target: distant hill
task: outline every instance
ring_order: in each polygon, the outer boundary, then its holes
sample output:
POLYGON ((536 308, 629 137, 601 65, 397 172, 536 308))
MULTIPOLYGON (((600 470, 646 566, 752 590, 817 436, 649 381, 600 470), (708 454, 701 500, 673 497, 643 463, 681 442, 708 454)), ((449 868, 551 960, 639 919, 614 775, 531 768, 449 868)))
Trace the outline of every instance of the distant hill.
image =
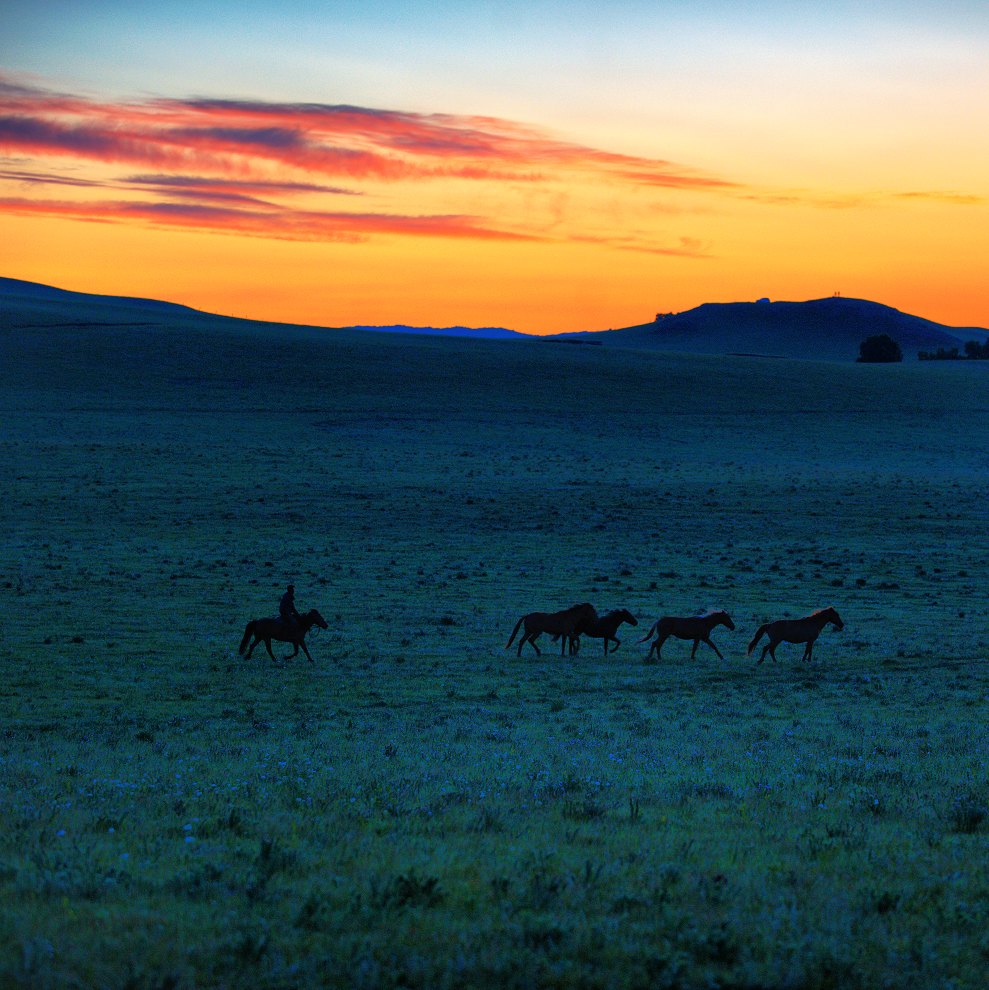
POLYGON ((460 326, 439 328, 402 325, 376 326, 366 326, 360 325, 346 328, 348 329, 375 332, 387 332, 420 335, 463 337, 483 339, 496 339, 531 338, 531 336, 505 328, 497 327, 471 328, 460 326))
POLYGON ((0 306, 8 306, 17 303, 31 307, 49 309, 63 307, 97 308, 113 310, 141 310, 158 314, 179 315, 197 314, 197 310, 178 304, 148 299, 99 295, 65 290, 37 283, 10 278, 0 277, 0 306))
MULTIPOLYGON (((582 344, 700 354, 745 354, 817 360, 855 361, 864 338, 885 332, 899 343, 907 360, 914 360, 920 350, 935 351, 940 347, 961 349, 967 340, 989 341, 989 331, 982 328, 950 328, 871 301, 839 297, 800 302, 709 303, 655 322, 615 330, 568 333, 538 337, 499 327, 473 328, 462 327, 360 326, 331 328, 299 327, 316 334, 329 330, 494 340, 515 340, 582 344)), ((0 277, 0 328, 78 326, 146 327, 167 325, 233 330, 249 326, 262 333, 283 324, 212 315, 183 305, 142 298, 97 295, 64 290, 32 282, 0 277)))
POLYGON ((803 302, 708 303, 654 322, 616 330, 560 335, 561 339, 592 339, 604 345, 709 354, 748 354, 794 358, 855 361, 861 341, 874 334, 887 334, 899 343, 906 359, 914 359, 919 351, 962 346, 968 340, 985 341, 989 336, 986 329, 947 327, 874 302, 844 297, 833 297, 803 302))
MULTIPOLYGON (((0 277, 0 324, 32 325, 32 320, 41 325, 100 323, 119 325, 127 324, 138 325, 159 322, 163 319, 187 321, 198 318, 213 321, 236 321, 237 318, 217 316, 179 304, 134 297, 120 297, 76 292, 22 280, 0 277)), ((483 339, 527 338, 525 334, 499 327, 469 328, 459 326, 440 328, 395 325, 391 326, 362 326, 335 328, 340 329, 483 339)))

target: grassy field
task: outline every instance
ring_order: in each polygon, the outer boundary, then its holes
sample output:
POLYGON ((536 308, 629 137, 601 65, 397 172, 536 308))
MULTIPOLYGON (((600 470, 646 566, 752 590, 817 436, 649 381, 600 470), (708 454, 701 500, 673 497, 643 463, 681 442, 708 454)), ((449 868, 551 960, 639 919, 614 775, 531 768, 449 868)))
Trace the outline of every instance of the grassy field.
POLYGON ((988 594, 989 370, 974 362, 882 367, 682 356, 547 343, 481 342, 190 324, 186 327, 0 328, 0 600, 2 611, 0 726, 0 986, 37 988, 546 987, 982 988, 989 965, 988 594), (503 649, 518 617, 579 602, 630 609, 641 621, 609 658, 590 640, 576 659, 503 649), (240 659, 236 649, 248 619, 273 613, 289 580, 301 609, 318 607, 332 627, 309 641, 317 663, 240 659), (836 605, 847 628, 823 633, 810 666, 793 646, 758 667, 744 650, 760 622, 836 605), (658 616, 725 607, 738 627, 713 634, 726 658, 670 640, 658 665, 635 642, 658 616))

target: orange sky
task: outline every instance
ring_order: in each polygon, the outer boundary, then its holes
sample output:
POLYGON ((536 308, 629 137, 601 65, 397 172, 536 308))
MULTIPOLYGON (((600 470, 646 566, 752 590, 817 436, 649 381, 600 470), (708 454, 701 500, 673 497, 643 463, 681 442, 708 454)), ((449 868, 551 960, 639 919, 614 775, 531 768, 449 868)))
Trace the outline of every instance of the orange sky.
MULTIPOLYGON (((237 316, 324 325, 387 324, 502 326, 534 333, 625 326, 710 301, 819 298, 833 293, 868 298, 947 324, 989 326, 989 285, 983 270, 989 247, 989 136, 975 121, 989 119, 989 65, 960 31, 937 37, 905 19, 868 44, 866 24, 840 47, 796 22, 738 32, 726 41, 705 41, 698 21, 678 28, 702 48, 701 67, 672 54, 668 73, 643 59, 631 37, 613 37, 606 54, 620 53, 636 98, 623 101, 604 57, 562 89, 552 73, 485 89, 465 68, 461 89, 422 71, 384 104, 376 88, 384 61, 336 69, 330 101, 323 76, 262 87, 230 69, 225 89, 185 77, 108 96, 98 94, 99 73, 80 58, 68 80, 40 73, 42 47, 30 48, 30 16, 24 6, 20 61, 0 71, 0 274, 84 291, 154 297, 237 316)), ((73 36, 49 39, 46 50, 83 43, 85 24, 73 36)), ((978 11, 961 3, 948 14, 978 11)))

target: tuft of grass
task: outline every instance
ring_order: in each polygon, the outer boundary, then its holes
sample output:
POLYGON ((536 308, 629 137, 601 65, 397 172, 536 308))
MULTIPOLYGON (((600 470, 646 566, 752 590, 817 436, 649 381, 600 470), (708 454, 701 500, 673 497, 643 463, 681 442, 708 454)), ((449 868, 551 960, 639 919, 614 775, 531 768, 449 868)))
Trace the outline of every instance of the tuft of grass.
POLYGON ((985 789, 979 789, 964 787, 953 792, 943 813, 943 817, 951 831, 958 834, 970 835, 976 833, 989 815, 989 803, 986 799, 985 789))

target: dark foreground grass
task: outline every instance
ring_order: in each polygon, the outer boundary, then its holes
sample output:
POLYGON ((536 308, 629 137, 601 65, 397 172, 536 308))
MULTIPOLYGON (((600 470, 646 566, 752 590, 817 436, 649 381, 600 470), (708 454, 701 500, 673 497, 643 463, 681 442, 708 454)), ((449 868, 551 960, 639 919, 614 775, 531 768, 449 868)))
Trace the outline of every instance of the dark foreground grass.
POLYGON ((982 987, 989 965, 986 473, 989 461, 984 378, 979 367, 869 367, 678 357, 539 343, 489 344, 282 332, 217 329, 216 333, 100 328, 4 331, 0 379, 2 668, 0 727, 0 984, 18 987, 982 987), (588 640, 576 660, 503 649, 519 615, 585 600, 639 616, 612 657, 588 640), (236 656, 246 620, 272 612, 290 579, 301 607, 319 607, 332 627, 310 641, 316 665, 236 656), (754 666, 744 647, 763 620, 837 606, 847 630, 824 632, 810 667, 784 645, 780 663, 754 666), (634 642, 658 616, 724 606, 739 628, 714 632, 727 660, 670 640, 658 665, 634 642))

